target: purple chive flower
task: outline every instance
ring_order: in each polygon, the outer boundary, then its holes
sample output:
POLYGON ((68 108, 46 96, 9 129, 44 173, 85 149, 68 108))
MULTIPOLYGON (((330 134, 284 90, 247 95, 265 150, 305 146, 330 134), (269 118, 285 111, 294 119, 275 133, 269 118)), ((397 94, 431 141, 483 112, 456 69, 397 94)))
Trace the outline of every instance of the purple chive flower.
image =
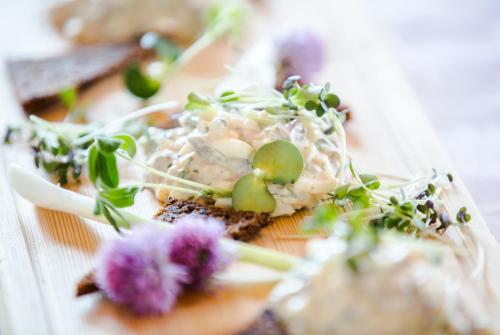
POLYGON ((157 229, 147 228, 142 228, 133 231, 131 235, 114 241, 105 246, 99 253, 99 263, 96 273, 96 281, 99 288, 103 290, 107 297, 114 302, 126 306, 139 315, 151 314, 159 314, 167 312, 172 308, 182 290, 182 286, 187 278, 187 274, 183 267, 170 262, 166 251, 168 247, 167 234, 157 229))
POLYGON ((300 75, 302 83, 309 83, 312 79, 313 75, 321 70, 325 61, 325 48, 324 43, 320 37, 312 31, 307 29, 301 29, 292 31, 276 40, 278 52, 278 67, 277 83, 281 84, 288 77, 294 75, 300 75))
POLYGON ((195 289, 203 289, 211 276, 216 272, 221 270, 229 264, 230 256, 224 253, 219 243, 219 239, 224 236, 224 225, 220 220, 194 215, 188 215, 178 219, 169 235, 170 244, 170 259, 174 262, 185 267, 188 271, 189 279, 186 284, 195 289))

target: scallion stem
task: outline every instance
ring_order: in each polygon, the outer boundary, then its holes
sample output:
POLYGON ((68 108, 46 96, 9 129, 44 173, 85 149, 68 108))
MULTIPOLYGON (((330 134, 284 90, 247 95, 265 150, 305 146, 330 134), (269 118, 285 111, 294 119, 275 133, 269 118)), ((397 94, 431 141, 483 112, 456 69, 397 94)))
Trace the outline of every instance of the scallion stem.
POLYGON ((281 271, 287 271, 291 269, 300 262, 300 258, 287 254, 261 247, 241 242, 226 239, 222 239, 220 242, 224 248, 236 250, 241 261, 250 263, 281 271))

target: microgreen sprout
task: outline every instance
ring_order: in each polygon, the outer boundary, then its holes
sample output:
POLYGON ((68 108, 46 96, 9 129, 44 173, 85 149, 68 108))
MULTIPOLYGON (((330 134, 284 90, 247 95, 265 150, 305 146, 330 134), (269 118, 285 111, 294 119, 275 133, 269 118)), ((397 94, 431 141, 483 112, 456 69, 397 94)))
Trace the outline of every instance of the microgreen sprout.
POLYGON ((456 221, 452 221, 441 204, 440 194, 445 184, 450 182, 447 174, 439 174, 435 171, 431 176, 397 184, 383 183, 377 176, 358 174, 351 162, 350 169, 353 181, 337 188, 330 196, 330 201, 328 205, 334 209, 336 215, 320 216, 305 225, 305 230, 329 230, 336 220, 351 220, 353 215, 362 215, 364 223, 376 229, 393 229, 408 234, 419 236, 429 235, 434 236, 438 233, 443 233, 449 226, 468 222, 471 218, 465 208, 461 208, 456 217, 456 221))
POLYGON ((226 33, 236 36, 241 30, 246 14, 247 9, 243 1, 235 0, 223 0, 214 2, 207 10, 205 17, 205 28, 203 34, 192 44, 184 50, 182 50, 172 42, 152 32, 146 33, 141 39, 141 46, 147 49, 154 49, 159 56, 162 70, 157 76, 151 76, 143 72, 140 68, 138 64, 131 64, 123 71, 124 84, 128 91, 134 95, 142 99, 147 99, 152 97, 159 91, 162 81, 174 74, 197 55, 226 33))
POLYGON ((465 223, 470 221, 471 219, 471 215, 467 212, 467 208, 465 207, 461 207, 458 212, 456 216, 456 220, 460 223, 465 223))
POLYGON ((358 174, 351 162, 350 167, 352 178, 350 183, 340 186, 331 195, 330 200, 315 209, 313 215, 303 226, 303 232, 308 233, 324 232, 346 240, 348 257, 347 264, 354 272, 359 272, 367 255, 378 246, 381 231, 390 230, 419 237, 428 237, 440 239, 442 234, 452 225, 459 227, 463 224, 470 221, 471 217, 465 207, 460 208, 456 216, 456 221, 452 220, 440 202, 440 194, 447 183, 451 183, 450 174, 439 174, 435 170, 431 176, 402 182, 398 184, 392 184, 381 181, 377 176, 358 174))
POLYGON ((34 160, 36 167, 41 168, 50 175, 55 176, 60 184, 64 184, 68 183, 70 177, 75 181, 79 179, 86 157, 86 151, 91 141, 82 141, 75 146, 75 141, 83 137, 91 131, 91 127, 63 123, 59 124, 50 123, 33 115, 29 119, 33 122, 33 126, 29 142, 34 154, 34 160))
POLYGON ((231 191, 213 188, 203 184, 192 181, 157 170, 135 160, 133 160, 137 150, 135 141, 133 137, 124 133, 120 133, 111 136, 102 134, 95 137, 95 142, 88 148, 88 157, 87 161, 88 171, 90 181, 94 184, 98 192, 96 200, 95 215, 103 214, 107 219, 118 231, 122 228, 130 228, 129 224, 123 216, 117 215, 120 213, 116 208, 123 208, 132 206, 135 201, 135 197, 139 190, 143 188, 161 188, 183 192, 196 197, 215 197, 219 196, 226 197, 231 195, 231 191), (120 186, 120 179, 117 161, 118 157, 125 160, 152 173, 184 186, 179 186, 163 183, 146 183, 140 182, 120 186))
POLYGON ((362 211, 352 211, 346 216, 339 207, 332 203, 329 203, 316 208, 311 218, 304 226, 305 231, 316 231, 318 228, 330 231, 332 235, 345 241, 347 248, 346 252, 347 256, 346 261, 346 265, 354 272, 358 272, 362 269, 363 261, 370 252, 376 248, 380 241, 379 230, 372 226, 366 224, 366 219, 367 213, 362 211))
POLYGON ((8 127, 3 141, 8 144, 14 140, 27 143, 33 151, 35 165, 57 180, 57 182, 63 185, 71 181, 78 181, 87 160, 88 149, 94 142, 99 135, 112 133, 121 128, 132 120, 136 124, 140 124, 137 119, 154 112, 164 111, 177 106, 176 102, 167 102, 144 108, 114 120, 101 127, 63 122, 50 122, 33 115, 30 116, 30 120, 19 127, 8 127))
POLYGON ((139 64, 135 63, 131 63, 123 72, 123 80, 125 85, 129 92, 138 97, 143 99, 147 99, 151 97, 157 93, 160 88, 160 82, 157 80, 143 73, 140 68, 139 64))
POLYGON ((73 123, 86 123, 86 106, 82 106, 78 104, 78 90, 74 87, 68 87, 63 89, 58 93, 58 97, 60 101, 63 106, 67 111, 67 115, 63 121, 73 123))
POLYGON ((233 190, 232 195, 233 208, 237 210, 242 210, 247 211, 249 210, 257 212, 272 212, 276 206, 276 201, 268 189, 265 180, 260 176, 254 174, 250 174, 240 178, 236 183, 233 190))
POLYGON ((291 183, 295 183, 300 176, 302 172, 304 164, 303 158, 297 147, 290 142, 283 140, 278 140, 261 146, 257 151, 253 160, 254 173, 241 177, 236 183, 232 192, 232 198, 233 208, 237 210, 260 212, 273 212, 276 206, 276 201, 268 189, 267 183, 286 184, 291 183))
POLYGON ((15 126, 7 126, 7 127, 4 134, 3 140, 3 144, 12 144, 15 140, 14 138, 21 133, 22 128, 15 126))
POLYGON ((279 140, 264 145, 257 150, 253 160, 253 168, 262 170, 264 173, 265 179, 271 182, 279 184, 295 183, 301 174, 304 166, 303 158, 296 146, 289 142, 284 140, 279 140))

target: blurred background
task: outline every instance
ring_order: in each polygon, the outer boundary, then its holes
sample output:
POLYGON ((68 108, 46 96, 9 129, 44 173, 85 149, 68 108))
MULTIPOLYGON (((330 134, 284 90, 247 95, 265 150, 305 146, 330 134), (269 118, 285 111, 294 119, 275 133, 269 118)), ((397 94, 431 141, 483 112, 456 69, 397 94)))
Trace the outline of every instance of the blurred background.
POLYGON ((375 26, 381 33, 388 47, 416 91, 423 106, 444 144, 455 166, 467 185, 482 213, 498 240, 500 236, 500 1, 496 0, 407 0, 403 1, 385 0, 363 0, 368 13, 373 17, 375 26))

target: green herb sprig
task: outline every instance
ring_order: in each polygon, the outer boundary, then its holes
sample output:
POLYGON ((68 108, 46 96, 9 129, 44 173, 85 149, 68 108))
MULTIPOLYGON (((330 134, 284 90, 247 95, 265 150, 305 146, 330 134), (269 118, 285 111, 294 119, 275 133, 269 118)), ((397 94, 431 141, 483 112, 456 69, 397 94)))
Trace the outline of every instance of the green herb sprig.
POLYGON ((174 75, 177 71, 224 34, 229 33, 233 36, 238 35, 242 28, 248 9, 243 1, 235 0, 222 0, 214 3, 207 9, 205 17, 205 28, 203 34, 192 44, 187 49, 183 50, 172 42, 157 34, 149 32, 144 35, 141 39, 141 46, 147 49, 154 49, 159 57, 158 67, 163 69, 153 76, 147 74, 143 72, 137 63, 130 64, 123 72, 123 78, 125 86, 130 93, 142 99, 148 99, 154 96, 159 90, 162 82, 167 78, 174 75))
POLYGON ((353 211, 347 216, 339 207, 332 203, 328 203, 315 209, 313 215, 304 228, 314 230, 320 229, 323 231, 328 230, 332 235, 345 241, 346 243, 346 265, 353 271, 357 273, 362 270, 363 262, 370 253, 379 246, 380 238, 380 230, 366 223, 366 219, 367 213, 362 211, 353 211))
POLYGON ((92 141, 77 141, 91 132, 92 128, 88 126, 80 126, 75 124, 61 123, 57 124, 48 122, 35 116, 31 116, 30 119, 33 123, 29 143, 33 152, 36 167, 41 168, 48 174, 57 178, 57 182, 63 185, 67 183, 71 180, 76 181, 79 179, 86 159, 86 151, 92 141))
POLYGON ((137 150, 135 139, 130 135, 123 133, 112 135, 98 135, 88 149, 88 157, 87 162, 89 178, 98 191, 96 198, 95 215, 103 214, 118 232, 122 228, 130 228, 130 224, 118 209, 132 206, 135 202, 135 197, 142 188, 160 188, 179 191, 197 197, 229 197, 232 191, 219 189, 195 182, 157 170, 133 159, 137 150), (121 186, 117 159, 122 159, 149 172, 181 185, 180 186, 163 183, 150 183, 138 182, 121 186))
POLYGON ((353 178, 351 183, 339 187, 330 196, 329 204, 335 211, 336 215, 323 220, 313 220, 304 226, 305 230, 321 230, 330 229, 329 225, 340 219, 347 220, 353 215, 362 215, 364 223, 376 229, 393 230, 416 236, 433 235, 444 232, 450 225, 460 225, 472 219, 464 207, 459 210, 456 221, 451 220, 441 205, 440 194, 442 190, 442 184, 450 182, 449 175, 435 173, 429 177, 422 178, 397 184, 384 184, 377 176, 358 174, 351 162, 349 166, 353 178))

